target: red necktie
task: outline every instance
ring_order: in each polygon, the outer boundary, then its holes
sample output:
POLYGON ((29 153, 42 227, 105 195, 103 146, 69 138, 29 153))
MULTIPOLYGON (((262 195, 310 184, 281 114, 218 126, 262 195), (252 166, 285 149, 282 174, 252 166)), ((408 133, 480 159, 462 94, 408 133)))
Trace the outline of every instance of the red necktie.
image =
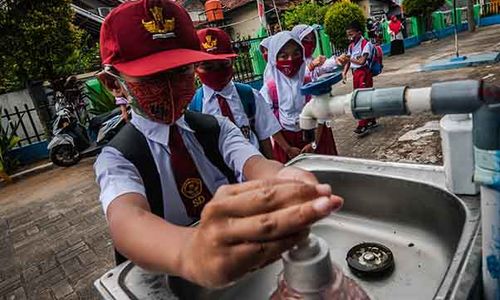
POLYGON ((169 145, 171 165, 179 194, 184 204, 188 216, 192 218, 200 218, 201 212, 205 204, 212 199, 212 195, 203 181, 193 160, 185 145, 178 128, 175 124, 170 127, 169 145))
POLYGON ((223 116, 228 117, 235 125, 235 120, 231 110, 228 103, 226 99, 220 95, 217 94, 216 96, 218 101, 221 112, 223 116))

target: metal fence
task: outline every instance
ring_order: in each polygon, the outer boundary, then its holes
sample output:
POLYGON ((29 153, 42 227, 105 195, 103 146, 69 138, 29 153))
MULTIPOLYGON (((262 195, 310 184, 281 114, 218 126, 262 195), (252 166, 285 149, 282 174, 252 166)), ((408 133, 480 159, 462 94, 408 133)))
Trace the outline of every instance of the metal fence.
POLYGON ((36 110, 34 107, 30 107, 25 103, 24 106, 20 108, 18 106, 14 106, 14 110, 10 111, 5 108, 0 113, 0 120, 3 126, 9 126, 10 128, 16 136, 20 137, 20 141, 18 142, 17 147, 20 147, 33 144, 45 140, 45 135, 43 129, 39 128, 34 120, 38 118, 36 110))
POLYGON ((232 42, 233 49, 238 56, 235 60, 234 65, 234 80, 238 82, 250 82, 258 80, 262 78, 261 74, 256 70, 256 66, 259 62, 259 59, 262 59, 258 51, 258 46, 263 38, 256 38, 252 39, 232 42))
POLYGON ((496 0, 485 3, 481 6, 481 16, 488 16, 500 13, 500 2, 499 0, 496 0))

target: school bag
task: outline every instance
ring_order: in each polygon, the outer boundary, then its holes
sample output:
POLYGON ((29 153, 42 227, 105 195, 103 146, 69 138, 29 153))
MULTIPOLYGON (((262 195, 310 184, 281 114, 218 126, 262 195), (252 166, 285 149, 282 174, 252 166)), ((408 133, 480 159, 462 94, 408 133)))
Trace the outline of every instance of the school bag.
MULTIPOLYGON (((249 122, 251 128, 255 133, 255 118, 256 108, 255 99, 253 89, 250 85, 234 82, 235 86, 240 99, 249 122)), ((202 113, 203 109, 203 99, 204 95, 203 88, 201 87, 197 89, 197 90, 189 106, 189 110, 202 113)))
MULTIPOLYGON (((383 69, 382 59, 383 53, 381 50, 380 46, 373 46, 370 54, 370 58, 368 60, 368 67, 373 77, 375 77, 382 73, 383 69)), ((362 41, 361 48, 364 49, 368 42, 368 40, 364 39, 362 41)), ((352 53, 353 46, 354 48, 354 43, 349 44, 349 49, 352 53)))

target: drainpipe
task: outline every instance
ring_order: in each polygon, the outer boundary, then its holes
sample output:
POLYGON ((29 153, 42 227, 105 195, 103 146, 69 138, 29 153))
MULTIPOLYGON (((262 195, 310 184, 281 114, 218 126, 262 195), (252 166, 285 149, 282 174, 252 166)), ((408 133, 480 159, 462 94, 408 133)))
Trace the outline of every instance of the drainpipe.
MULTIPOLYGON (((416 89, 402 87, 378 89, 359 89, 350 94, 332 97, 321 88, 322 95, 313 96, 313 100, 306 105, 300 119, 300 126, 304 129, 313 129, 319 120, 331 119, 337 116, 348 114, 357 119, 362 119, 388 116, 405 115, 428 111, 438 114, 473 114, 473 137, 475 165, 474 170, 474 181, 480 184, 482 220, 483 286, 486 300, 500 299, 499 285, 500 281, 500 87, 496 87, 480 81, 471 80, 435 83, 431 87, 416 89)), ((303 87, 310 91, 314 88, 314 82, 303 87)))

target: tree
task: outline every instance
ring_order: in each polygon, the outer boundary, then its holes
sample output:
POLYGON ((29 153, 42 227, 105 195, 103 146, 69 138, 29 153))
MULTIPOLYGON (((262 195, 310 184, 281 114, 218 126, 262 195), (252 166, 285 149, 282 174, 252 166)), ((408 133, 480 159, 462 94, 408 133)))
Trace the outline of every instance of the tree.
POLYGON ((476 30, 476 26, 474 16, 474 0, 467 0, 467 6, 468 12, 467 16, 468 22, 468 29, 470 32, 474 32, 476 30))
POLYGON ((340 49, 344 49, 348 47, 349 43, 346 34, 346 28, 351 22, 356 21, 360 22, 363 26, 367 23, 362 10, 358 5, 346 0, 343 0, 332 5, 328 10, 325 16, 325 28, 326 32, 330 37, 334 44, 336 48, 340 49))
POLYGON ((409 16, 423 17, 426 25, 426 30, 432 30, 432 21, 431 14, 438 9, 444 5, 445 0, 403 0, 403 4, 405 14, 409 16))
POLYGON ((285 29, 288 30, 292 29, 295 25, 302 24, 312 25, 317 24, 323 25, 326 12, 327 12, 328 8, 327 6, 323 6, 313 1, 306 1, 297 5, 290 9, 283 15, 284 25, 285 29))
POLYGON ((42 1, 24 0, 4 0, 0 10, 0 27, 2 34, 2 46, 0 50, 0 58, 3 62, 0 69, 0 93, 23 88, 29 80, 46 80, 50 81, 76 73, 87 71, 98 57, 97 47, 89 46, 89 36, 82 30, 72 24, 73 12, 70 6, 72 0, 46 0, 42 1))

